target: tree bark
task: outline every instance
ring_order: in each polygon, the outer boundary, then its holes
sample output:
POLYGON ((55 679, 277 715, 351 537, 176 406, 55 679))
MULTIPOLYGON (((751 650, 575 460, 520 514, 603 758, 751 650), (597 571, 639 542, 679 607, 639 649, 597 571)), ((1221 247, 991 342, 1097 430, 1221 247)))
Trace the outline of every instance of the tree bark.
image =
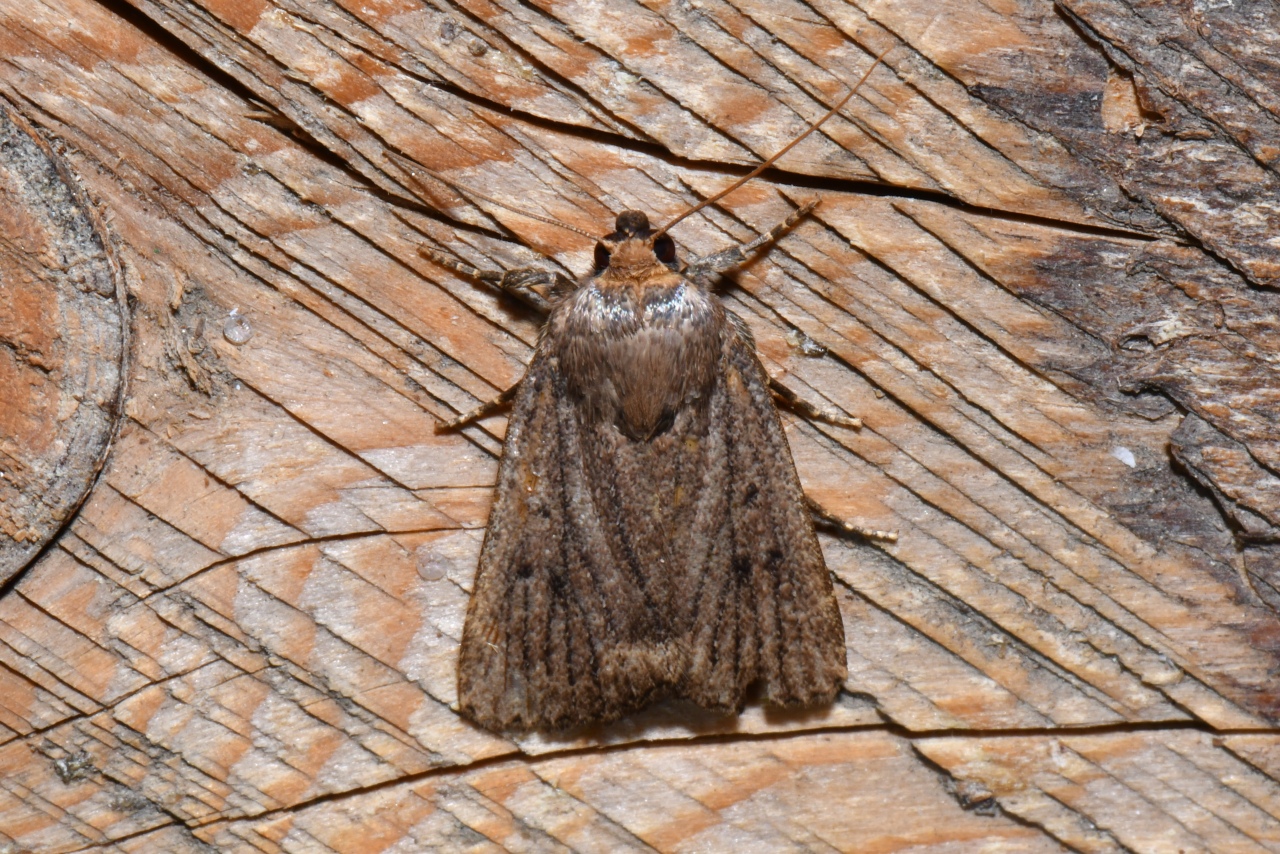
MULTIPOLYGON (((82 446, 80 511, 45 513, 38 554, 0 525, 0 555, 19 554, 0 600, 0 851, 629 850, 1246 851, 1279 849, 1280 483, 1276 176, 1278 110, 1274 12, 1239 5, 1073 0, 1059 2, 488 0, 401 2, 0 0, 0 91, 97 230, 109 304, 130 310, 115 351, 60 314, 55 343, 78 359, 27 375, 0 372, 0 409, 37 381, 61 386, 50 430, 92 413, 102 442, 82 446), (860 432, 783 416, 805 489, 837 516, 900 535, 893 546, 822 536, 846 626, 850 679, 832 708, 800 715, 751 705, 740 718, 716 718, 670 702, 592 732, 502 739, 453 712, 456 651, 494 484, 504 418, 438 436, 433 427, 517 382, 538 333, 538 315, 420 256, 423 245, 485 269, 543 266, 577 277, 590 269, 591 240, 484 200, 481 195, 601 235, 626 208, 665 222, 774 154, 837 101, 888 50, 850 104, 761 178, 672 229, 683 255, 705 255, 749 240, 813 197, 818 209, 723 283, 723 300, 752 330, 767 368, 806 401, 861 417, 860 432), (80 392, 90 356, 127 372, 127 383, 80 392), (408 176, 387 154, 404 155, 450 181, 408 176)), ((8 237, 0 252, 0 355, 28 356, 43 315, 7 309, 32 286, 4 271, 37 269, 70 300, 64 262, 8 237)), ((0 451, 33 446, 28 423, 0 414, 0 451)), ((0 489, 5 521, 45 486, 28 477, 22 499, 0 489)))

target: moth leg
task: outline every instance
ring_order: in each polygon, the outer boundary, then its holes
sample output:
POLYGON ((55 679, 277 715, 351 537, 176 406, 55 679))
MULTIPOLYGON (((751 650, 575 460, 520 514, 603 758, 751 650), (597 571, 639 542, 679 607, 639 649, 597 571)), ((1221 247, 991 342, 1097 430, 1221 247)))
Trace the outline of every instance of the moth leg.
POLYGON ((807 418, 853 429, 860 429, 863 425, 859 418, 845 415, 831 408, 817 406, 802 399, 791 389, 775 378, 769 377, 769 389, 778 403, 807 418))
POLYGON ((419 253, 437 264, 487 284, 518 299, 542 313, 550 312, 550 302, 548 298, 533 288, 548 285, 553 290, 574 287, 575 283, 560 273, 529 268, 522 268, 506 271, 485 271, 422 246, 419 253))
POLYGON ((775 240, 816 207, 818 201, 814 200, 796 209, 785 220, 746 244, 736 246, 708 256, 691 261, 686 272, 693 276, 702 276, 718 272, 722 272, 740 264, 758 248, 775 240))
POLYGON ((521 383, 517 382, 493 399, 482 404, 467 412, 461 414, 453 419, 446 422, 437 423, 435 427, 435 433, 450 432, 480 419, 506 406, 514 396, 521 383))
POLYGON ((839 518, 824 508, 806 493, 805 502, 816 523, 832 527, 846 534, 852 534, 867 540, 878 540, 894 544, 898 539, 897 532, 864 528, 839 518))

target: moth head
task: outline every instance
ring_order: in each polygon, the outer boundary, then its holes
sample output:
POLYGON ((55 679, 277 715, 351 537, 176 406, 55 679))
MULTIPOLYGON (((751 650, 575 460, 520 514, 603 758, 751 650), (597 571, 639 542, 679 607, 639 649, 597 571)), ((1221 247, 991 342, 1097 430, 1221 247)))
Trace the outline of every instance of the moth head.
POLYGON ((595 270, 597 274, 608 268, 632 268, 650 266, 656 262, 677 271, 675 244, 666 233, 655 235, 644 212, 628 210, 617 215, 614 232, 601 238, 595 249, 595 270))

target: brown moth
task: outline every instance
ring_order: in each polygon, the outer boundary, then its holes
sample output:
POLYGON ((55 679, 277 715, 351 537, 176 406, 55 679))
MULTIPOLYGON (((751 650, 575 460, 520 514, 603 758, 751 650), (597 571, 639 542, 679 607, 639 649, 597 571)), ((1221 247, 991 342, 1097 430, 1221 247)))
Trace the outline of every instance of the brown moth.
MULTIPOLYGON (((810 707, 831 702, 847 677, 843 625, 812 521, 816 509, 803 494, 774 403, 775 394, 806 410, 766 375, 747 328, 723 307, 711 289, 715 274, 736 265, 811 211, 813 202, 747 245, 680 265, 668 227, 736 188, 766 168, 847 102, 857 85, 826 116, 754 172, 656 231, 639 211, 624 211, 596 246, 594 271, 579 282, 537 271, 485 272, 425 249, 431 260, 508 290, 550 310, 524 378, 497 401, 442 427, 450 430, 509 400, 512 406, 493 505, 463 634, 458 667, 459 708, 479 725, 495 731, 559 730, 618 718, 663 697, 685 698, 710 711, 737 714, 754 685, 769 704, 810 707), (551 285, 549 298, 532 288, 551 285)), ((891 540, 891 533, 844 529, 891 540)))

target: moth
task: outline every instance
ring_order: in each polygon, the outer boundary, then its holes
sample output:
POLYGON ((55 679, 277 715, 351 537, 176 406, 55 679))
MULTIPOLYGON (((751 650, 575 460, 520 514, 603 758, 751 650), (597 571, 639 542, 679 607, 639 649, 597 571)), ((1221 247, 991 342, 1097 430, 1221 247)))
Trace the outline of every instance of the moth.
MULTIPOLYGON (((817 203, 803 205, 777 227, 744 245, 681 265, 668 229, 683 217, 729 193, 769 166, 846 103, 856 87, 820 121, 739 182, 656 230, 640 211, 623 211, 595 248, 593 271, 578 283, 554 273, 525 270, 490 273, 424 248, 431 260, 517 295, 550 312, 525 375, 501 398, 442 426, 451 430, 509 401, 511 409, 493 506, 463 632, 457 673, 459 709, 491 731, 561 730, 616 719, 664 697, 683 698, 714 712, 737 714, 756 686, 766 702, 781 706, 813 706, 831 703, 847 677, 843 624, 813 525, 818 508, 804 496, 774 402, 774 395, 819 416, 768 378, 746 326, 726 310, 714 293, 714 279, 792 226, 817 203)), ((866 536, 892 539, 892 534, 841 525, 866 536)), ((394 158, 409 173, 421 166, 394 158)), ((836 422, 858 427, 856 419, 835 417, 836 422)))

